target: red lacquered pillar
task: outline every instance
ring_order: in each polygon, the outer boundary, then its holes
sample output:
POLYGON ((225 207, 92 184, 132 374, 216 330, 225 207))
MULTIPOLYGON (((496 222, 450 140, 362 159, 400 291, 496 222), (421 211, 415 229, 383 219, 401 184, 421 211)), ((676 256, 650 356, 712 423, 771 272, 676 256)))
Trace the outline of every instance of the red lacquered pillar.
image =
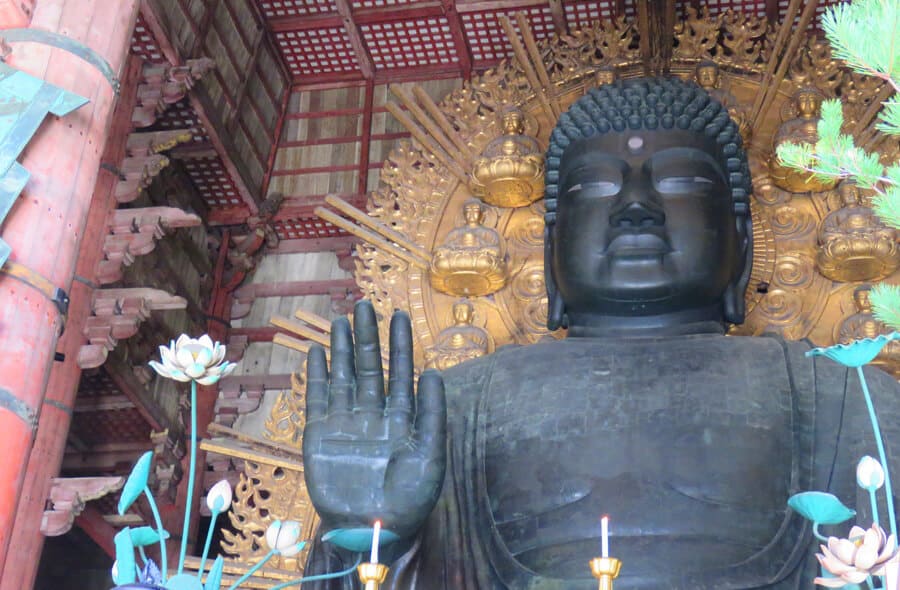
MULTIPOLYGON (((35 43, 15 43, 7 64, 90 100, 88 104, 62 118, 48 116, 18 160, 31 174, 31 178, 0 229, 0 236, 13 247, 10 259, 58 287, 69 292, 106 141, 116 98, 110 85, 97 69, 72 54, 35 43)), ((22 559, 35 560, 37 555, 22 556, 9 551, 12 530, 27 471, 62 321, 56 306, 39 291, 9 276, 0 275, 0 458, 0 580, 12 575, 22 559)), ((121 73, 137 13, 138 0, 41 0, 35 3, 30 27, 59 33, 85 44, 107 60, 116 72, 121 73)), ((0 21, 0 28, 22 26, 19 22, 0 21)), ((68 432, 62 429, 54 435, 63 443, 68 432)), ((65 362, 74 363, 76 358, 68 356, 65 362)))

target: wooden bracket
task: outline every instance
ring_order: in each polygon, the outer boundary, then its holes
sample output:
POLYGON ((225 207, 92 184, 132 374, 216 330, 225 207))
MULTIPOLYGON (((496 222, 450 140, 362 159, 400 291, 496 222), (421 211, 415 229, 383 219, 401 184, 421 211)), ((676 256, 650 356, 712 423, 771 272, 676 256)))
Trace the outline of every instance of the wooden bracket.
POLYGON ((49 495, 49 505, 52 507, 44 512, 41 524, 41 532, 46 536, 57 536, 67 533, 72 527, 75 519, 84 509, 86 502, 98 499, 111 492, 118 491, 125 483, 125 477, 84 477, 82 478, 54 478, 49 495))

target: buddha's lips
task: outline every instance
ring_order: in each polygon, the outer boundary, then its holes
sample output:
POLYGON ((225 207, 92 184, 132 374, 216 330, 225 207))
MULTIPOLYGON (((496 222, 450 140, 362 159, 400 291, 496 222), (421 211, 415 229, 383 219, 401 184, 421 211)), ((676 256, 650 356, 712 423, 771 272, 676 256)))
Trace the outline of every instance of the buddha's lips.
POLYGON ((621 233, 613 238, 609 243, 606 250, 607 255, 658 255, 670 252, 671 248, 667 240, 654 232, 644 232, 636 233, 628 232, 626 233, 621 233))

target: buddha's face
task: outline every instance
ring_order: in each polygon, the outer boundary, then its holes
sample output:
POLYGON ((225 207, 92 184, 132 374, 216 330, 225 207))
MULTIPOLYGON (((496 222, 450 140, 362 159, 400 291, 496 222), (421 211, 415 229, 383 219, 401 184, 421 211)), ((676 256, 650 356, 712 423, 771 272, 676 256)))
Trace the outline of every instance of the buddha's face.
POLYGON ((563 155, 560 173, 557 219, 552 231, 551 262, 553 276, 571 319, 580 314, 623 316, 647 316, 710 306, 721 300, 728 284, 741 274, 747 237, 744 218, 736 219, 725 173, 713 154, 717 153, 714 140, 687 130, 611 133, 573 143, 563 155))
POLYGON ((871 290, 867 289, 860 289, 854 292, 854 297, 855 303, 859 311, 864 312, 870 311, 872 306, 871 305, 869 295, 871 290))
POLYGON ((454 304, 453 309, 452 309, 455 322, 459 325, 471 323, 473 312, 473 310, 470 304, 466 302, 454 304))
POLYGON ((477 202, 472 202, 470 201, 464 205, 464 217, 467 224, 472 225, 477 225, 481 223, 483 212, 481 205, 477 202))
POLYGON ((801 92, 796 95, 796 102, 798 110, 802 116, 808 117, 815 116, 818 112, 821 105, 821 98, 816 92, 801 92))
POLYGON ((698 85, 706 89, 714 88, 718 81, 718 70, 716 65, 705 65, 697 68, 696 73, 696 77, 698 85))
POLYGON ((859 195, 857 186, 853 183, 845 182, 838 186, 841 199, 843 205, 847 207, 857 205, 859 204, 859 195))

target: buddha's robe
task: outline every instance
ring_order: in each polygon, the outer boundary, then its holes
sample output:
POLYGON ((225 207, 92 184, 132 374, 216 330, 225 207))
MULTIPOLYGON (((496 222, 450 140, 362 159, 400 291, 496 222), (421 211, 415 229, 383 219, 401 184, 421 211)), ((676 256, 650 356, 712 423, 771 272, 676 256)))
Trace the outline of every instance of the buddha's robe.
MULTIPOLYGON (((811 525, 785 505, 792 494, 809 490, 830 491, 859 511, 857 521, 866 528, 871 524, 867 495, 855 485, 855 465, 863 454, 878 456, 856 372, 825 358, 805 358, 808 345, 775 339, 699 335, 667 339, 575 339, 500 349, 494 354, 461 364, 444 373, 448 399, 448 465, 442 496, 414 545, 392 564, 385 590, 597 589, 597 581, 589 575, 588 560, 600 554, 600 515, 610 515, 610 554, 623 562, 616 590, 647 589, 812 588, 817 569, 811 525)), ((900 389, 895 381, 879 370, 866 370, 890 457, 900 444, 900 389)), ((341 569, 353 564, 353 557, 319 543, 311 555, 307 574, 341 569)), ((344 579, 310 587, 329 590, 359 588, 358 580, 344 579)), ((846 535, 852 523, 822 528, 824 534, 846 535)), ((900 474, 900 462, 892 460, 893 473, 900 474)))

